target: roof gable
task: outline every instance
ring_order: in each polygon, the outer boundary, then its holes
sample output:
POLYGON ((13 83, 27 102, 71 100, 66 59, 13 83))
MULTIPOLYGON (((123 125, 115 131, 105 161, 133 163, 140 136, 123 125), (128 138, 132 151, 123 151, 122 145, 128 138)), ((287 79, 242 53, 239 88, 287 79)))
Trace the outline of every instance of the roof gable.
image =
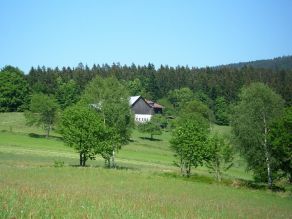
POLYGON ((132 96, 131 95, 129 103, 131 107, 132 106, 140 99, 142 99, 146 104, 152 108, 157 108, 158 110, 158 108, 162 109, 165 108, 161 105, 154 102, 153 101, 144 99, 142 96, 132 96))
POLYGON ((130 102, 129 102, 131 106, 142 96, 131 96, 130 98, 130 102))

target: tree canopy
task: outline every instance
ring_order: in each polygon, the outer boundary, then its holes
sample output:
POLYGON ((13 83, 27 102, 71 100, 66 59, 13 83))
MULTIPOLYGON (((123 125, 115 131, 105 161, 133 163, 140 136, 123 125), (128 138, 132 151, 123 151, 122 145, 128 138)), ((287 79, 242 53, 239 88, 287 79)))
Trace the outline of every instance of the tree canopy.
POLYGON ((191 174, 191 170, 192 166, 197 167, 203 165, 203 163, 208 156, 208 127, 202 117, 198 116, 196 117, 192 116, 192 119, 188 119, 183 122, 174 130, 172 134, 172 138, 170 142, 171 143, 171 147, 175 153, 176 160, 175 164, 180 167, 182 175, 186 175, 188 178, 191 174))
POLYGON ((61 109, 64 110, 65 108, 74 104, 79 100, 79 90, 78 90, 76 82, 73 80, 72 79, 67 82, 63 82, 62 78, 59 77, 58 80, 56 93, 55 95, 57 100, 59 104, 61 109))
POLYGON ((38 93, 40 94, 33 94, 31 98, 30 107, 29 105, 29 110, 25 112, 25 116, 27 120, 27 124, 29 125, 33 125, 42 126, 44 130, 47 130, 46 137, 49 137, 50 132, 57 121, 58 117, 58 111, 59 107, 56 100, 54 96, 49 96, 44 94, 38 93))
POLYGON ((221 181, 222 175, 222 173, 232 167, 233 163, 234 153, 233 147, 231 145, 227 140, 222 137, 220 137, 217 133, 213 135, 212 134, 209 138, 208 145, 208 159, 206 159, 206 165, 209 170, 215 177, 217 181, 221 181))
POLYGON ((282 175, 287 176, 291 184, 292 180, 292 107, 287 107, 289 108, 286 108, 283 115, 277 120, 272 124, 271 129, 270 135, 271 147, 272 154, 274 158, 275 162, 275 169, 278 170, 282 171, 282 175))
POLYGON ((164 118, 160 115, 153 115, 151 118, 151 120, 143 123, 138 124, 138 130, 143 133, 147 133, 150 134, 150 138, 151 140, 155 139, 152 137, 155 135, 161 135, 162 133, 162 128, 165 124, 165 122, 164 118))
POLYGON ((5 66, 0 72, 0 112, 11 112, 22 111, 28 107, 29 97, 30 91, 29 86, 27 82, 23 73, 17 68, 10 66, 5 66))
POLYGON ((104 124, 103 119, 96 111, 88 106, 82 106, 79 105, 67 108, 64 112, 61 119, 61 132, 63 136, 65 143, 69 146, 74 148, 79 153, 80 159, 80 166, 85 166, 88 159, 95 159, 96 154, 102 154, 109 147, 113 144, 113 134, 112 129, 108 127, 104 124))
POLYGON ((130 110, 129 103, 129 95, 126 88, 115 78, 109 78, 103 79, 100 77, 95 77, 86 88, 84 93, 81 99, 81 103, 93 106, 96 110, 102 117, 105 125, 112 128, 116 134, 116 139, 115 143, 112 147, 111 153, 105 153, 104 157, 109 163, 112 157, 112 165, 115 166, 115 160, 114 162, 115 152, 117 151, 125 144, 129 141, 131 132, 131 128, 133 125, 133 117, 130 110))
POLYGON ((283 110, 284 102, 281 97, 266 85, 261 83, 254 83, 249 86, 242 89, 239 97, 240 101, 234 108, 234 114, 232 123, 234 135, 238 141, 238 145, 242 155, 246 158, 249 169, 253 170, 258 179, 264 180, 263 175, 271 188, 272 184, 273 170, 273 160, 271 150, 271 143, 268 137, 273 123, 275 119, 279 118, 283 110))

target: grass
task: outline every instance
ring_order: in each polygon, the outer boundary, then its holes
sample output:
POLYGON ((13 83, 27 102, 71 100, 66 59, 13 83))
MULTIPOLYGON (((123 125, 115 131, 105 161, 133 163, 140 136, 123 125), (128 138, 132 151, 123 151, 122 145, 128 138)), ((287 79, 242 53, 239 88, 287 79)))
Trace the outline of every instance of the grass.
POLYGON ((253 191, 245 189, 237 189, 219 185, 212 185, 204 183, 185 181, 180 178, 174 178, 164 177, 143 172, 128 170, 109 170, 101 168, 73 168, 67 167, 63 168, 41 167, 13 167, 3 165, 1 169, 0 192, 0 218, 7 218, 89 218, 291 218, 292 212, 291 206, 292 200, 286 197, 281 197, 275 194, 262 191, 253 191))
MULTIPOLYGON (((32 133, 40 135, 45 135, 45 131, 38 127, 33 126, 31 127, 27 126, 26 123, 25 117, 24 117, 23 113, 17 112, 13 113, 0 113, 0 131, 7 131, 11 132, 24 133, 29 134, 27 133, 32 133)), ((52 135, 57 135, 53 130, 52 135)))
MULTIPOLYGON (((292 197, 287 193, 276 193, 239 187, 227 186, 215 183, 204 167, 196 169, 192 178, 187 180, 179 176, 177 168, 172 165, 173 155, 169 148, 168 141, 171 137, 170 132, 157 137, 160 141, 150 141, 142 137, 147 137, 137 132, 133 132, 132 142, 119 151, 117 159, 120 169, 111 170, 103 168, 103 160, 99 158, 94 161, 89 161, 87 168, 75 167, 78 162, 78 155, 74 150, 64 145, 62 141, 57 134, 53 133, 54 137, 48 139, 42 138, 43 131, 38 128, 25 126, 25 121, 22 113, 0 114, 0 218, 292 218, 292 197), (54 164, 64 162, 65 167, 54 167, 54 164), (14 124, 13 129, 9 128, 10 124, 14 124), (36 136, 29 133, 36 133, 36 136)), ((235 166, 224 176, 232 182, 233 178, 251 179, 251 175, 244 171, 244 163, 239 157, 235 166)), ((228 134, 228 127, 214 127, 218 132, 228 134)))

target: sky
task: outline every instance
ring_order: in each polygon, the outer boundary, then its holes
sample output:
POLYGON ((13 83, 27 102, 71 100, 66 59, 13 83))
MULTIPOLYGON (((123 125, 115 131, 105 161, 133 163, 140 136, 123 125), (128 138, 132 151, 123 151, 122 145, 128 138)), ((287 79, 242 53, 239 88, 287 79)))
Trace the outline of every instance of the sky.
POLYGON ((201 67, 272 58, 287 55, 292 55, 292 0, 195 0, 191 1, 185 0, 22 0, 0 0, 0 68, 9 65, 17 66, 27 74, 32 66, 60 67, 65 66, 75 67, 81 62, 90 66, 94 64, 117 63, 129 65, 133 63, 140 65, 152 63, 158 68, 161 64, 170 66, 185 65, 192 67, 201 67))

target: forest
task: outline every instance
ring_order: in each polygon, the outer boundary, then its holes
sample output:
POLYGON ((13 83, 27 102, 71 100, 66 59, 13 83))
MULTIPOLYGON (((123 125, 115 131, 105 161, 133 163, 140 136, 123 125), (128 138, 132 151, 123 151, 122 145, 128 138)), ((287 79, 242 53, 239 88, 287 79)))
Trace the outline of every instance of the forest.
MULTIPOLYGON (((19 72, 28 84, 28 90, 27 94, 35 92, 41 92, 45 94, 56 94, 57 90, 61 83, 65 84, 70 81, 75 83, 77 96, 81 94, 88 83, 96 76, 106 77, 113 76, 128 87, 131 95, 142 95, 146 98, 155 101, 164 98, 169 97, 170 92, 176 89, 188 88, 203 98, 208 98, 208 104, 214 111, 214 104, 217 98, 223 97, 228 104, 233 103, 237 100, 239 91, 243 86, 248 85, 253 82, 263 82, 269 86, 284 98, 287 106, 292 105, 292 70, 275 70, 245 66, 241 68, 224 67, 220 68, 191 68, 187 66, 179 66, 175 67, 163 66, 156 68, 152 63, 144 66, 137 66, 133 63, 131 66, 116 64, 93 65, 91 68, 80 63, 74 68, 66 67, 60 68, 32 67, 28 74, 23 74, 20 69, 19 72)), ((22 107, 18 106, 12 107, 7 106, 3 103, 1 103, 0 111, 21 111, 22 107)))
POLYGON ((98 75, 104 77, 113 76, 132 87, 131 95, 136 95, 142 92, 145 97, 155 101, 168 95, 171 90, 178 89, 186 87, 190 88, 193 92, 201 92, 205 94, 213 101, 218 97, 223 96, 228 102, 232 102, 236 101, 237 95, 240 89, 245 85, 255 82, 262 82, 267 84, 283 97, 288 105, 292 105, 292 90, 291 86, 292 80, 292 70, 279 70, 261 69, 245 66, 239 69, 235 68, 190 68, 186 66, 168 67, 170 66, 160 66, 157 70, 153 64, 149 64, 146 66, 137 66, 133 64, 130 66, 122 66, 118 64, 106 65, 93 65, 91 68, 81 63, 75 68, 65 67, 61 69, 57 68, 53 69, 44 67, 31 68, 30 72, 25 77, 32 91, 50 94, 55 94, 59 76, 63 82, 67 82, 72 79, 76 82, 80 93, 82 92, 88 82, 98 75))
POLYGON ((271 59, 260 60, 247 62, 243 62, 225 65, 219 66, 220 67, 227 67, 241 68, 245 66, 250 66, 256 68, 260 68, 278 70, 288 70, 292 68, 292 56, 281 56, 283 57, 279 57, 271 59))

